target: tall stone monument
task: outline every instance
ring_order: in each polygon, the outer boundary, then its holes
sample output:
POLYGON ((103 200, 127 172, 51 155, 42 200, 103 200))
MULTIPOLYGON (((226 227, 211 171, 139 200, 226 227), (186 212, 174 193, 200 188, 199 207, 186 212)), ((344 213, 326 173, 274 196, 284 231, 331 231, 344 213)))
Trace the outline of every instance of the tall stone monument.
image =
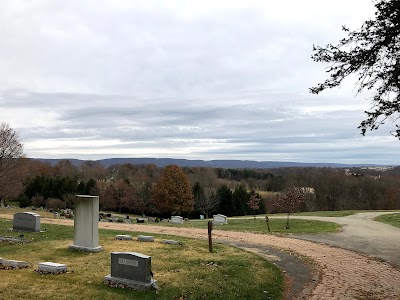
POLYGON ((98 236, 99 238, 98 229, 99 203, 99 196, 81 195, 76 195, 75 203, 74 232, 74 244, 70 245, 69 248, 88 252, 97 252, 102 251, 103 247, 98 245, 98 236))

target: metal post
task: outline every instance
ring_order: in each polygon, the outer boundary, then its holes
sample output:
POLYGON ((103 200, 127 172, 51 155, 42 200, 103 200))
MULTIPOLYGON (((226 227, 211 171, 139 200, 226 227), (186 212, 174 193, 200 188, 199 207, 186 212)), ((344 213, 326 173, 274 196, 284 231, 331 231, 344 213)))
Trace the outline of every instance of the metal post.
POLYGON ((212 233, 213 225, 212 221, 208 221, 208 234, 209 248, 209 252, 210 252, 214 251, 212 249, 212 233))

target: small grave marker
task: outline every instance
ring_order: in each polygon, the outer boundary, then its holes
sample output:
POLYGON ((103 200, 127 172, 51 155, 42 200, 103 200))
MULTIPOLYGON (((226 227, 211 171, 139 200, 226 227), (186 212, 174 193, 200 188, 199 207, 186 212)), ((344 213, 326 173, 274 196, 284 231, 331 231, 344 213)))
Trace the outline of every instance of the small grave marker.
POLYGON ((163 240, 160 242, 164 244, 176 245, 180 245, 183 244, 175 240, 163 240))
POLYGON ((171 216, 171 224, 183 224, 183 218, 180 216, 171 216))
POLYGON ((40 273, 47 274, 57 274, 66 273, 67 271, 67 266, 64 264, 55 263, 51 262, 43 262, 38 264, 38 270, 36 270, 40 273))
POLYGON ((138 241, 147 242, 154 242, 154 236, 148 236, 142 235, 138 235, 137 238, 138 241))
POLYGON ((2 259, 1 264, 2 267, 6 269, 16 269, 27 268, 30 266, 28 262, 22 261, 12 260, 2 259))
POLYGON ((218 225, 224 225, 228 224, 227 222, 227 218, 226 216, 221 214, 218 214, 213 216, 213 224, 218 225))
POLYGON ((116 240, 132 240, 132 236, 130 235, 116 235, 116 240))

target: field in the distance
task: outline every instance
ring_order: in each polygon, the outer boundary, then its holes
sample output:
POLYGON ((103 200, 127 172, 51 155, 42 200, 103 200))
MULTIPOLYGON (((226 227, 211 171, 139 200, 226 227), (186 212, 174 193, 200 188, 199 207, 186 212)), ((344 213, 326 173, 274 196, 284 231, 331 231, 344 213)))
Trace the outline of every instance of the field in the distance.
MULTIPOLYGON (((310 220, 290 219, 290 229, 285 229, 286 219, 281 219, 269 218, 271 233, 284 234, 307 234, 318 233, 335 232, 340 231, 341 227, 337 223, 329 222, 310 220)), ((265 218, 259 218, 255 219, 251 217, 245 218, 228 218, 228 224, 222 225, 214 225, 213 228, 219 230, 235 231, 259 233, 268 233, 267 222, 266 224, 265 218)), ((207 220, 191 220, 183 222, 185 224, 173 224, 165 222, 153 223, 149 223, 158 226, 166 226, 188 228, 207 228, 207 220)), ((150 224, 148 223, 144 223, 143 225, 150 224)))
MULTIPOLYGON (((132 232, 101 230, 99 244, 104 246, 104 251, 97 253, 87 253, 70 250, 66 247, 73 242, 73 227, 47 224, 42 224, 43 233, 23 233, 25 238, 33 241, 25 244, 0 243, 0 256, 6 259, 23 260, 33 264, 33 268, 17 270, 0 270, 0 299, 148 299, 281 299, 283 285, 283 276, 281 270, 267 261, 253 254, 231 247, 218 244, 214 245, 214 253, 209 253, 207 242, 170 236, 155 236, 157 242, 149 243, 133 241, 115 241, 115 234, 132 234, 132 232), (111 251, 133 251, 152 256, 152 270, 160 288, 157 292, 153 291, 142 292, 123 289, 111 288, 102 283, 105 275, 110 274, 110 255, 111 251), (34 272, 39 262, 50 261, 67 264, 70 273, 58 275, 41 275, 34 272), (166 245, 157 241, 168 238, 179 240, 184 245, 166 245)), ((0 235, 18 237, 20 233, 6 231, 13 225, 10 220, 0 219, 0 235)))

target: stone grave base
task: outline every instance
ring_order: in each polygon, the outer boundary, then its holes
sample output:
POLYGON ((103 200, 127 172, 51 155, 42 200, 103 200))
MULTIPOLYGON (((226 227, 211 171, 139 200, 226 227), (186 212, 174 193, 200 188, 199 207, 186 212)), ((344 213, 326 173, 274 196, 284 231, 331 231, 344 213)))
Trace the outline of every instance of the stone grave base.
POLYGON ((152 278, 150 283, 147 283, 120 278, 110 276, 112 275, 108 275, 104 277, 104 283, 109 285, 111 287, 127 288, 127 287, 135 290, 139 290, 143 291, 151 289, 158 289, 156 282, 158 282, 152 278))
POLYGON ((100 252, 104 249, 103 248, 102 246, 92 247, 86 247, 78 245, 69 245, 68 247, 69 249, 81 251, 86 252, 100 252))
POLYGON ((116 240, 132 240, 132 236, 130 235, 116 235, 116 240))
POLYGON ((145 242, 154 242, 154 237, 152 236, 138 235, 137 238, 138 241, 145 242))
POLYGON ((164 244, 177 245, 181 245, 183 244, 175 240, 163 240, 160 242, 164 244))
POLYGON ((22 261, 11 260, 1 259, 0 268, 1 269, 19 269, 26 268, 30 267, 30 264, 28 262, 22 261))
POLYGON ((8 237, 0 236, 0 242, 17 243, 27 243, 31 241, 29 240, 27 240, 22 238, 18 238, 8 237))
POLYGON ((64 264, 55 263, 51 262, 41 262, 43 263, 39 263, 37 271, 38 273, 47 274, 55 274, 53 275, 65 273, 67 272, 67 266, 64 264))

